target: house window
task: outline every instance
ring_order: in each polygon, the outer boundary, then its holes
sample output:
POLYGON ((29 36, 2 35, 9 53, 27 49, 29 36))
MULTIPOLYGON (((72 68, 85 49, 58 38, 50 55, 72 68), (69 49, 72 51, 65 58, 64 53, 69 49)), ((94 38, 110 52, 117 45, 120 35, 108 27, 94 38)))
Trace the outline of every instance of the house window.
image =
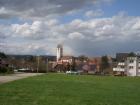
POLYGON ((137 68, 140 70, 140 67, 137 68))
POLYGON ((133 69, 133 66, 129 66, 129 69, 133 69))
POLYGON ((124 67, 125 66, 121 66, 122 70, 124 67))
POLYGON ((128 62, 132 63, 135 61, 131 60, 128 62))

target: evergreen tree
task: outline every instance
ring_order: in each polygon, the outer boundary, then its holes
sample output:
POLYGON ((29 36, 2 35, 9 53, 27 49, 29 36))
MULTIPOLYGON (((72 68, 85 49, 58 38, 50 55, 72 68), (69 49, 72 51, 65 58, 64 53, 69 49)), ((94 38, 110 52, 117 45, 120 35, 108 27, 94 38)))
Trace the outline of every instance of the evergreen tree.
POLYGON ((100 64, 101 71, 106 71, 107 68, 108 70, 109 66, 108 57, 106 56, 102 56, 101 61, 101 66, 100 64))
POLYGON ((136 54, 134 52, 130 52, 128 55, 128 57, 136 57, 136 54))
POLYGON ((89 58, 84 55, 80 55, 78 58, 79 60, 83 62, 89 60, 87 59, 89 58))
POLYGON ((6 54, 2 52, 0 52, 0 58, 7 58, 6 54))

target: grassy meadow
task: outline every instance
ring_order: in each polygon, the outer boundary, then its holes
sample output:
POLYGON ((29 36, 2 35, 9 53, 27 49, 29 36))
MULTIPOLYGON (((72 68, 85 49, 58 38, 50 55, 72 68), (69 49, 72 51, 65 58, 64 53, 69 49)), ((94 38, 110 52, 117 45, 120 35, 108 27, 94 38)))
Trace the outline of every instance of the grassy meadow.
POLYGON ((140 105, 140 78, 138 77, 119 77, 103 76, 83 75, 75 75, 55 74, 47 74, 43 75, 32 77, 27 78, 15 81, 3 84, 0 84, 0 105, 140 105))

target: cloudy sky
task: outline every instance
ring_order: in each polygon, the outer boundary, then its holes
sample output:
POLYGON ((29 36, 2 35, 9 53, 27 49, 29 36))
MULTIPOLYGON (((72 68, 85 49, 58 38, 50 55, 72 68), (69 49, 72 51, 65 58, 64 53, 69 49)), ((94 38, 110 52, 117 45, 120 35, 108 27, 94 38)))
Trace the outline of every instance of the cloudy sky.
POLYGON ((140 8, 139 3, 140 5, 140 0, 0 0, 0 50, 5 52, 9 54, 33 54, 42 55, 42 54, 49 55, 55 55, 56 51, 56 47, 59 43, 63 44, 64 48, 64 53, 70 55, 74 55, 79 56, 77 55, 98 56, 108 54, 113 55, 117 52, 131 52, 129 51, 139 52, 140 50, 140 8))

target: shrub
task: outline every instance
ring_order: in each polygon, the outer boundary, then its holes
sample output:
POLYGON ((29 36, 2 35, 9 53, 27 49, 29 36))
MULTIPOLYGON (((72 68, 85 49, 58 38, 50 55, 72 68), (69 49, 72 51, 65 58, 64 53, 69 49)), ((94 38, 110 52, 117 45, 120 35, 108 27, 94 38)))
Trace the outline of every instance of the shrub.
POLYGON ((0 73, 13 73, 13 70, 11 68, 5 67, 0 67, 0 73))

